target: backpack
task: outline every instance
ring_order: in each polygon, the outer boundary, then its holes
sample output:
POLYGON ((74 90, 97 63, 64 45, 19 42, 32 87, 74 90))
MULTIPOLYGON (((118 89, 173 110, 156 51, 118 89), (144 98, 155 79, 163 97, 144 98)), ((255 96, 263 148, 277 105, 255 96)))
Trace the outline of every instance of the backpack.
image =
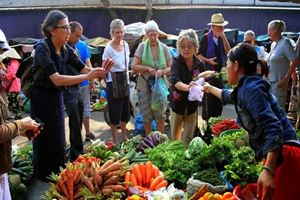
MULTIPOLYGON (((30 55, 32 56, 28 57, 22 61, 18 70, 17 71, 16 75, 21 81, 21 89, 24 94, 27 98, 29 98, 31 93, 32 87, 34 83, 39 76, 42 72, 44 68, 44 66, 42 66, 37 70, 33 70, 33 66, 34 66, 33 62, 34 58, 34 55, 30 55)), ((48 51, 49 53, 50 51, 50 50, 49 46, 46 41, 42 41, 44 42, 41 42, 48 51)))

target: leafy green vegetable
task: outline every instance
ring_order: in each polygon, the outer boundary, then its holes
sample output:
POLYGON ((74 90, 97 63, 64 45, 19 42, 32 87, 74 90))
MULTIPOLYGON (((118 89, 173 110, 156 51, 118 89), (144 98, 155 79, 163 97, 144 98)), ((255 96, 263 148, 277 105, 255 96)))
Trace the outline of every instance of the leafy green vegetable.
POLYGON ((213 117, 209 118, 208 123, 209 126, 211 126, 218 123, 224 119, 222 116, 218 116, 220 117, 213 117))
POLYGON ((192 141, 190 143, 187 150, 185 152, 186 157, 190 159, 191 158, 192 158, 197 155, 201 153, 202 150, 203 152, 203 149, 207 147, 207 144, 199 137, 194 137, 192 141))
POLYGON ((225 177, 231 184, 235 185, 239 184, 244 185, 248 183, 252 183, 257 182, 259 172, 261 171, 261 166, 256 164, 254 151, 251 148, 247 146, 248 147, 241 147, 238 151, 233 153, 233 159, 231 163, 225 166, 225 177))
POLYGON ((203 181, 204 182, 212 184, 213 186, 224 185, 225 185, 225 183, 221 178, 219 172, 214 168, 211 169, 203 170, 193 175, 194 179, 203 181))
POLYGON ((145 154, 148 156, 149 160, 153 162, 153 164, 159 168, 164 174, 169 183, 174 182, 176 188, 185 188, 187 180, 191 177, 191 175, 195 172, 196 168, 193 161, 189 160, 185 157, 185 149, 183 143, 180 141, 168 141, 159 145, 152 149, 149 148, 145 150, 145 154))

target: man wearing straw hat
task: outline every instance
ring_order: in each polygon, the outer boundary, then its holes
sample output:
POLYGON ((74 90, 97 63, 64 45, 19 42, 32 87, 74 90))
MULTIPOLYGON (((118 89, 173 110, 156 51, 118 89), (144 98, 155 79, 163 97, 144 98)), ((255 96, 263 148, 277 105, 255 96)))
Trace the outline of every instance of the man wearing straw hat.
MULTIPOLYGON (((200 42, 200 46, 198 54, 198 58, 205 62, 207 70, 212 70, 218 72, 220 72, 226 61, 226 56, 230 49, 229 43, 224 33, 224 28, 228 23, 228 21, 225 21, 223 16, 220 12, 212 15, 210 23, 207 24, 211 26, 210 31, 203 36, 200 42)), ((222 103, 219 99, 215 97, 210 94, 205 94, 203 101, 202 119, 207 120, 211 117, 219 117, 222 113, 222 103)), ((209 81, 211 85, 213 85, 219 88, 223 88, 223 81, 219 78, 213 78, 209 81)))

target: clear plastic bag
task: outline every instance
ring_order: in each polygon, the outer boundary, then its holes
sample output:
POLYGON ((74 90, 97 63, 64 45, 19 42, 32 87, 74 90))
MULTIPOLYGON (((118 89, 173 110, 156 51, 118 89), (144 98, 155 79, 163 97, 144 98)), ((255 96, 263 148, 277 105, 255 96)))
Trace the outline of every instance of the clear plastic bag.
POLYGON ((151 105, 151 109, 155 111, 165 111, 167 107, 167 97, 169 94, 168 88, 166 86, 164 82, 161 78, 155 78, 155 82, 152 88, 152 96, 151 105))

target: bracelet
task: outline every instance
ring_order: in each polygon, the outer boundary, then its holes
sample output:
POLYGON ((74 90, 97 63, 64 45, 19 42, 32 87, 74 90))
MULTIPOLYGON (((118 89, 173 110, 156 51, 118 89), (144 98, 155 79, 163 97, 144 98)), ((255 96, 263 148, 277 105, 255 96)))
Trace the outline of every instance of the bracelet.
POLYGON ((273 174, 274 176, 274 172, 275 173, 273 168, 269 166, 265 165, 266 166, 262 166, 262 169, 264 169, 270 172, 272 176, 273 174))

